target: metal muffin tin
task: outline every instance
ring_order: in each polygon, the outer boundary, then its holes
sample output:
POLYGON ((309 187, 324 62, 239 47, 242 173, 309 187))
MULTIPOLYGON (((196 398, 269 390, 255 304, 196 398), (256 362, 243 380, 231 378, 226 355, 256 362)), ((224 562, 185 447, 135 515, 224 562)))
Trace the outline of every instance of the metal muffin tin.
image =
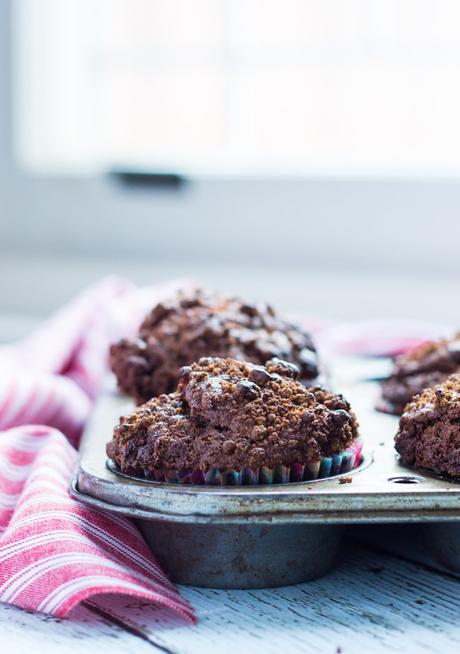
MULTIPOLYGON (((191 585, 226 588, 251 588, 287 585, 321 576, 333 566, 346 525, 358 523, 443 523, 426 525, 425 534, 438 555, 460 571, 460 548, 456 545, 460 531, 460 484, 406 468, 399 463, 392 443, 399 419, 373 411, 379 387, 374 381, 362 381, 363 370, 359 375, 337 374, 334 385, 347 397, 358 416, 365 445, 362 465, 351 473, 323 480, 275 485, 239 487, 216 487, 167 484, 120 475, 109 468, 104 448, 119 417, 133 409, 130 401, 115 393, 107 393, 100 398, 82 442, 79 463, 70 490, 80 501, 135 519, 155 555, 175 581, 191 585), (442 542, 451 544, 444 553, 442 542)), ((346 361, 336 369, 346 371, 346 361)))

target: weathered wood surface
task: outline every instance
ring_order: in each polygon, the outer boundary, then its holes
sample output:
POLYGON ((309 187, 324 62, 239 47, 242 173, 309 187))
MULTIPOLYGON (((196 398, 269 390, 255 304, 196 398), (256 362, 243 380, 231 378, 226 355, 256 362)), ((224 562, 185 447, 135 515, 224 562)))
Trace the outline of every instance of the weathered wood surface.
POLYGON ((175 654, 232 653, 240 651, 248 654, 290 652, 314 653, 397 652, 446 653, 460 651, 460 580, 452 574, 435 570, 430 564, 413 562, 404 557, 351 544, 340 566, 325 578, 297 586, 268 590, 244 591, 223 591, 183 587, 183 593, 197 609, 200 622, 194 627, 164 611, 131 599, 102 597, 76 609, 70 620, 60 621, 2 606, 0 612, 0 644, 7 645, 19 654, 46 651, 50 654, 64 652, 109 651, 114 654, 131 651, 170 652, 175 654))
POLYGON ((7 605, 0 604, 0 649, 11 654, 65 654, 92 654, 108 652, 115 654, 130 654, 135 648, 138 654, 151 653, 155 651, 149 643, 133 636, 123 628, 116 625, 113 621, 109 621, 83 606, 79 607, 72 612, 72 617, 64 620, 27 612, 7 605))

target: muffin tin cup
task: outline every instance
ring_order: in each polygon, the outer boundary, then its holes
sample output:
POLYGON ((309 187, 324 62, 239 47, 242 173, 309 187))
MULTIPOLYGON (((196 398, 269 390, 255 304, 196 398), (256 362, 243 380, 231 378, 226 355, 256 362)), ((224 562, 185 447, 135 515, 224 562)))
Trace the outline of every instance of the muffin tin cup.
MULTIPOLYGON (((153 475, 146 471, 145 478, 150 479, 163 483, 204 486, 248 486, 281 484, 322 479, 348 473, 360 465, 363 443, 361 439, 357 439, 344 451, 312 462, 291 464, 290 466, 280 465, 273 468, 268 467, 236 469, 230 468, 221 469, 217 468, 212 468, 205 472, 200 470, 171 470, 159 469, 154 471, 153 475)), ((117 467, 113 463, 109 468, 118 473, 117 467)))

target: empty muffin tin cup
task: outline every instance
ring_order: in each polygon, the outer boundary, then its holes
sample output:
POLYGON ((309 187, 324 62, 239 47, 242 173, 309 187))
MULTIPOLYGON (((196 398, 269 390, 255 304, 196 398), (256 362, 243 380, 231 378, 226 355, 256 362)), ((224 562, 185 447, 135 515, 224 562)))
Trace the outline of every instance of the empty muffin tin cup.
POLYGON ((159 561, 174 581, 188 585, 219 588, 258 588, 284 586, 307 581, 324 575, 334 566, 340 546, 343 532, 343 527, 317 524, 271 525, 238 524, 224 525, 205 524, 198 527, 194 524, 181 524, 179 531, 177 524, 172 522, 155 522, 144 520, 139 522, 139 526, 146 540, 159 561))

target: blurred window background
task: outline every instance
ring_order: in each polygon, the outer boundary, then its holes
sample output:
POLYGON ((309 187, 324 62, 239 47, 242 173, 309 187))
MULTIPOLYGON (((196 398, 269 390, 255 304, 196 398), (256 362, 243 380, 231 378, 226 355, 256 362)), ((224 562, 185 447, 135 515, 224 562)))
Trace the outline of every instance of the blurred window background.
POLYGON ((460 236, 460 2, 445 0, 0 0, 0 340, 6 315, 38 319, 98 278, 112 272, 142 284, 188 275, 226 291, 270 300, 284 310, 340 319, 408 317, 460 324, 455 300, 460 282, 459 240, 460 236))
POLYGON ((114 166, 183 171, 190 175, 211 174, 404 175, 457 175, 460 171, 460 130, 456 129, 460 112, 460 4, 455 0, 282 0, 31 0, 19 0, 15 3, 16 101, 16 146, 20 161, 30 170, 55 173, 105 170, 114 166))

